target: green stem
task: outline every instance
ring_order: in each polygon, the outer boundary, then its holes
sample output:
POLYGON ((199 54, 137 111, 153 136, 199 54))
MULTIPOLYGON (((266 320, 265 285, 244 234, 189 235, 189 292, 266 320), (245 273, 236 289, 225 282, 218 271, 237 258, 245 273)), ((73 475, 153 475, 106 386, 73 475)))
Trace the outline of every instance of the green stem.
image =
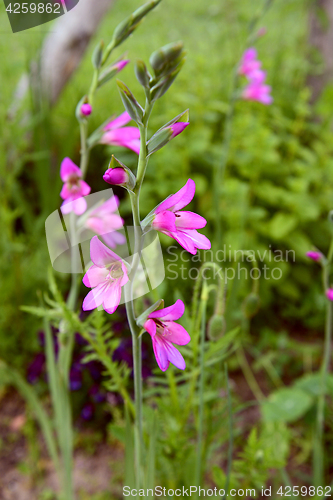
MULTIPOLYGON (((316 487, 324 484, 324 445, 323 441, 324 435, 324 421, 326 388, 327 378, 330 362, 331 352, 332 330, 333 307, 332 301, 327 300, 326 321, 325 333, 324 352, 321 369, 321 377, 320 392, 318 398, 317 411, 316 428, 314 448, 314 481, 316 487)), ((329 259, 323 266, 323 277, 324 293, 329 287, 329 273, 330 261, 331 255, 329 259)))
POLYGON ((136 322, 134 306, 133 287, 135 277, 140 260, 141 249, 143 236, 140 219, 140 213, 139 200, 142 183, 144 178, 148 162, 147 153, 147 145, 148 123, 153 105, 147 100, 144 114, 140 131, 140 152, 138 162, 137 176, 136 185, 133 192, 130 192, 130 197, 134 229, 134 254, 130 276, 130 281, 129 285, 125 287, 125 296, 127 316, 132 337, 133 353, 133 366, 134 384, 135 406, 135 446, 136 484, 138 489, 140 489, 143 479, 142 467, 143 463, 143 445, 142 402, 142 370, 141 341, 140 332, 136 322))
POLYGON ((227 364, 225 362, 225 373, 227 390, 228 400, 228 405, 229 427, 229 444, 228 457, 227 472, 226 483, 224 489, 226 493, 226 496, 228 496, 231 472, 232 467, 233 451, 233 421, 232 406, 231 395, 230 391, 229 380, 227 364))
POLYGON ((195 476, 196 480, 195 484, 198 488, 201 484, 203 472, 202 467, 203 457, 202 446, 203 438, 204 416, 204 387, 205 383, 204 362, 205 335, 206 327, 206 311, 208 296, 208 292, 206 283, 204 283, 202 291, 201 300, 202 311, 201 318, 200 347, 200 373, 199 396, 199 420, 198 431, 197 452, 196 471, 195 476))

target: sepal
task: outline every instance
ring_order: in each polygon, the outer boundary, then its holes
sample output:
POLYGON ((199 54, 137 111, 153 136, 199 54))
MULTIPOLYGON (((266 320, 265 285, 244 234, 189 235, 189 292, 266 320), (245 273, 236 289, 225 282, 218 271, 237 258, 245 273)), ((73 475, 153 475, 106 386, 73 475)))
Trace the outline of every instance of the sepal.
POLYGON ((92 63, 95 69, 100 69, 100 68, 102 64, 104 47, 104 44, 103 39, 96 47, 93 52, 92 57, 92 63))
POLYGON ((134 191, 133 190, 136 184, 136 178, 131 170, 124 164, 119 160, 112 155, 111 160, 109 166, 107 170, 103 176, 103 179, 107 182, 113 185, 117 185, 121 186, 130 191, 134 191), (122 172, 116 172, 116 170, 122 170, 123 176, 118 174, 122 172), (118 176, 119 181, 112 182, 114 176, 115 181, 118 176), (113 176, 113 173, 118 175, 113 176))
POLYGON ((157 301, 139 316, 136 321, 138 326, 144 327, 143 326, 147 319, 149 315, 150 314, 156 310, 160 308, 164 309, 164 299, 160 299, 157 301))
POLYGON ((126 110, 133 120, 139 125, 141 125, 144 111, 143 109, 137 101, 132 93, 128 87, 121 81, 117 79, 117 84, 119 89, 122 101, 126 110))

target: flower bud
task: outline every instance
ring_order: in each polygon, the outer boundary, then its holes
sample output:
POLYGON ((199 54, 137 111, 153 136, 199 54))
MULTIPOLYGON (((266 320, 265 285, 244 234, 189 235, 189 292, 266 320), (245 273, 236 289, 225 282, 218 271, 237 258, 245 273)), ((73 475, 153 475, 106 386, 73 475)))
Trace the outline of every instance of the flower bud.
POLYGON ((213 341, 217 340, 223 336, 226 330, 226 325, 225 320, 223 316, 218 314, 214 314, 211 318, 208 324, 208 338, 213 341))
POLYGON ((166 124, 153 135, 147 144, 148 155, 152 154, 160 149, 171 140, 178 135, 189 125, 188 116, 188 110, 179 115, 173 120, 166 124), (182 121, 176 122, 177 119, 184 119, 187 121, 182 121))
POLYGON ((320 252, 314 251, 310 251, 306 253, 306 256, 311 259, 315 261, 320 261, 322 256, 320 252))
POLYGON ((329 299, 327 300, 333 301, 333 288, 330 288, 326 290, 326 297, 329 299))
POLYGON ((246 318, 250 319, 251 318, 256 315, 260 307, 260 298, 257 294, 252 292, 245 299, 243 303, 243 312, 246 318))
POLYGON ((104 181, 110 184, 114 185, 118 185, 130 190, 134 188, 136 183, 136 179, 134 175, 130 169, 112 155, 111 161, 108 168, 103 176, 104 181))
POLYGON ((92 107, 89 103, 85 103, 81 105, 81 109, 80 110, 82 115, 87 116, 89 116, 92 112, 92 107))

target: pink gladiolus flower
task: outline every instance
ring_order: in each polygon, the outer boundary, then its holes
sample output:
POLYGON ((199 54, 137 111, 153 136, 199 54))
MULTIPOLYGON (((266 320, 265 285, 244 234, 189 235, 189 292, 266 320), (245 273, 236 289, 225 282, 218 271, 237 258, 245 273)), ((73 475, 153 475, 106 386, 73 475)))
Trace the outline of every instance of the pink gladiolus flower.
POLYGON ((110 314, 114 313, 120 303, 121 297, 121 287, 125 285, 128 281, 127 269, 122 259, 100 241, 95 235, 90 242, 90 256, 93 264, 86 273, 83 279, 84 286, 93 288, 85 298, 82 307, 84 311, 96 308, 103 304, 104 310, 110 314))
POLYGON ((173 138, 180 134, 189 124, 189 122, 177 122, 173 124, 170 127, 172 131, 172 135, 171 138, 173 138))
POLYGON ((211 249, 211 244, 208 238, 202 234, 198 233, 197 229, 202 228, 206 225, 206 220, 196 213, 180 210, 190 203, 194 196, 195 192, 195 182, 190 178, 184 187, 180 189, 177 193, 171 196, 158 205, 154 211, 155 217, 152 223, 152 227, 176 240, 180 245, 195 256, 197 249, 211 249))
POLYGON ((240 75, 250 76, 251 73, 256 70, 259 70, 261 66, 261 62, 257 59, 257 52, 255 48, 248 48, 244 53, 241 62, 240 66, 238 71, 240 75))
POLYGON ((128 175, 124 169, 120 167, 116 167, 118 168, 110 168, 104 173, 103 178, 107 183, 114 185, 121 185, 127 183, 129 179, 128 175))
POLYGON ((173 343, 177 345, 185 345, 189 343, 191 339, 189 334, 182 326, 175 322, 184 314, 184 304, 181 300, 177 300, 175 304, 166 308, 154 311, 148 317, 144 325, 145 330, 151 335, 154 353, 159 367, 162 371, 166 371, 170 364, 170 362, 183 371, 186 366, 184 358, 174 346, 173 343))
POLYGON ((92 106, 88 103, 84 103, 86 104, 82 104, 81 109, 80 107, 81 114, 85 116, 89 116, 92 112, 92 106))
POLYGON ((61 209, 64 214, 74 211, 75 215, 80 215, 84 213, 87 207, 87 203, 83 197, 89 194, 91 190, 90 186, 86 182, 82 180, 82 172, 69 158, 65 158, 61 163, 60 176, 64 183, 60 195, 64 201, 61 209))
POLYGON ((114 248, 118 245, 124 244, 126 240, 125 236, 116 230, 123 227, 123 220, 118 214, 114 213, 118 208, 119 204, 119 200, 117 196, 112 196, 111 198, 91 212, 84 225, 102 237, 105 242, 109 247, 114 248))
POLYGON ((140 150, 140 130, 136 127, 124 127, 131 119, 130 115, 126 111, 118 117, 107 124, 104 128, 104 133, 100 141, 103 144, 125 147, 132 150, 138 154, 139 154, 140 150))
POLYGON ((333 288, 329 288, 326 292, 326 297, 327 295, 328 300, 333 301, 333 288))
POLYGON ((121 60, 117 62, 114 66, 116 67, 118 72, 120 72, 130 61, 131 60, 123 59, 125 60, 121 60))
POLYGON ((306 256, 311 259, 315 261, 319 261, 321 259, 321 255, 320 252, 314 251, 310 251, 306 253, 306 256))
POLYGON ((249 100, 257 101, 263 104, 268 105, 272 103, 273 99, 270 94, 271 88, 270 86, 264 84, 266 76, 265 72, 261 70, 256 70, 249 75, 249 82, 243 91, 242 95, 244 99, 249 100))

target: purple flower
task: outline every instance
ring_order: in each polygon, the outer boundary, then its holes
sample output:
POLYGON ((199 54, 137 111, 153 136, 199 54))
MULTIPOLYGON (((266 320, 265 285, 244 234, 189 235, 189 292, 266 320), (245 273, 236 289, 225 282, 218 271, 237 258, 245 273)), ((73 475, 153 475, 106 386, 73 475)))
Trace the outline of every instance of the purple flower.
POLYGON ((27 379, 30 384, 35 384, 41 375, 44 370, 45 364, 45 357, 44 353, 38 353, 35 357, 31 364, 29 366, 27 372, 27 379))
POLYGON ((125 147, 132 150, 138 154, 139 154, 140 150, 140 132, 138 128, 134 127, 123 127, 132 120, 130 116, 126 111, 119 116, 115 119, 109 122, 104 128, 104 133, 100 141, 103 144, 125 147))
POLYGON ((81 109, 80 107, 81 114, 85 116, 89 116, 92 112, 92 106, 88 103, 84 103, 86 104, 82 104, 81 109))
POLYGON ((83 310, 90 310, 98 307, 103 304, 104 310, 110 314, 114 313, 120 303, 121 297, 121 287, 125 285, 128 280, 127 269, 122 259, 100 241, 95 235, 90 242, 90 256, 93 264, 88 270, 83 278, 83 282, 85 286, 93 288, 85 298, 82 306, 83 310))
POLYGON ((184 187, 180 189, 177 193, 169 197, 154 209, 155 217, 152 223, 152 227, 176 240, 180 245, 195 256, 197 249, 211 249, 211 244, 207 237, 199 233, 196 229, 203 228, 206 224, 206 220, 198 214, 192 212, 180 210, 190 203, 194 196, 195 192, 195 182, 190 178, 184 187))
POLYGON ((117 196, 112 196, 111 198, 91 212, 84 225, 102 237, 105 242, 109 247, 114 248, 118 245, 124 244, 127 241, 124 235, 115 230, 123 228, 123 220, 118 214, 114 213, 118 208, 119 204, 119 200, 117 196))
POLYGON ((191 339, 187 331, 180 325, 174 321, 179 319, 184 313, 184 304, 181 300, 177 300, 175 304, 166 308, 154 311, 148 317, 144 325, 145 330, 151 335, 154 353, 159 367, 162 371, 166 371, 170 364, 170 362, 180 369, 184 370, 186 366, 185 360, 178 350, 173 345, 173 343, 177 345, 185 345, 189 343, 191 339))
POLYGON ((306 253, 306 256, 311 259, 315 261, 320 261, 322 256, 320 252, 314 251, 310 251, 306 253))
POLYGON ((239 74, 246 76, 248 76, 254 71, 260 69, 261 65, 261 63, 257 58, 257 52, 255 48, 251 47, 251 48, 246 49, 244 53, 238 70, 239 74))
POLYGON ((86 182, 82 180, 82 172, 69 158, 65 158, 61 163, 60 176, 64 183, 60 195, 64 201, 61 209, 64 214, 74 211, 75 215, 80 215, 84 213, 87 207, 87 203, 83 197, 89 194, 91 190, 90 186, 86 182))
POLYGON ((85 420, 91 420, 94 414, 94 405, 91 403, 87 403, 83 408, 81 412, 81 417, 85 420))
POLYGON ((272 103, 273 99, 270 94, 271 90, 270 86, 264 84, 266 77, 266 73, 261 70, 256 70, 249 75, 249 82, 247 86, 243 89, 242 95, 243 99, 261 102, 263 104, 268 105, 272 103))
POLYGON ((70 371, 69 382, 70 388, 72 391, 76 391, 82 388, 82 377, 81 366, 76 363, 72 366, 72 367, 70 371))
POLYGON ((124 169, 120 167, 116 167, 118 168, 108 168, 103 176, 103 180, 112 185, 123 185, 127 183, 128 183, 129 179, 128 175, 124 169))

